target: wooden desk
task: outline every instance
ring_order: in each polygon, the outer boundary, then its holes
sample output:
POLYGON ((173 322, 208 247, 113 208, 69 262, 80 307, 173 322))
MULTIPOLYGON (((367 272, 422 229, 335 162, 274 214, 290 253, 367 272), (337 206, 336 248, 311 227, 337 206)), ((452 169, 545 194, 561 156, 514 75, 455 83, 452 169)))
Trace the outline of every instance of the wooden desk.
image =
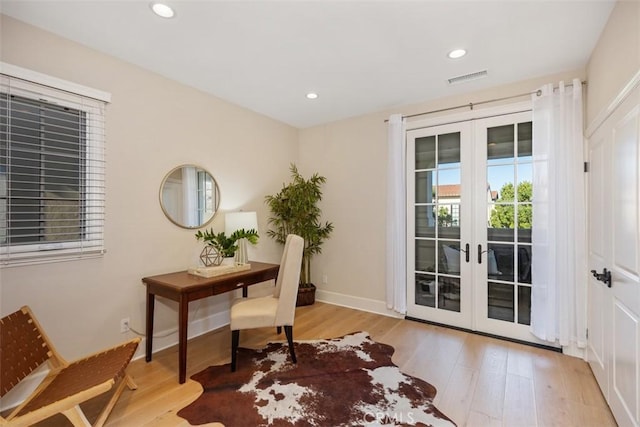
POLYGON ((188 317, 188 302, 232 291, 239 288, 243 288, 243 297, 247 295, 248 286, 276 278, 279 270, 280 265, 256 262, 250 262, 252 269, 239 272, 209 278, 205 278, 190 274, 184 271, 148 277, 141 279, 147 288, 146 327, 146 362, 152 361, 152 347, 155 297, 157 295, 179 302, 179 383, 184 383, 186 378, 187 333, 188 317))

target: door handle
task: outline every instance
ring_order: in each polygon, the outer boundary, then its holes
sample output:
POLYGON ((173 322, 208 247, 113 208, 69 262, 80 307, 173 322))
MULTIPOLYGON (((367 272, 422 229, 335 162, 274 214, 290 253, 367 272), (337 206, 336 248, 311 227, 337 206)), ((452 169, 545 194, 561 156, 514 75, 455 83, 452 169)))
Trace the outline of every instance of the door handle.
POLYGON ((456 248, 458 249, 458 251, 466 253, 465 254, 465 261, 468 263, 470 260, 470 250, 468 242, 466 245, 465 243, 465 249, 460 248, 456 248))
POLYGON ((596 280, 604 282, 610 289, 612 286, 612 280, 611 271, 606 269, 607 268, 603 268, 603 272, 598 274, 596 270, 591 270, 592 275, 596 278, 596 280))
POLYGON ((477 260, 478 264, 481 264, 482 262, 482 254, 488 251, 486 250, 482 251, 482 245, 480 244, 478 244, 477 249, 477 260))

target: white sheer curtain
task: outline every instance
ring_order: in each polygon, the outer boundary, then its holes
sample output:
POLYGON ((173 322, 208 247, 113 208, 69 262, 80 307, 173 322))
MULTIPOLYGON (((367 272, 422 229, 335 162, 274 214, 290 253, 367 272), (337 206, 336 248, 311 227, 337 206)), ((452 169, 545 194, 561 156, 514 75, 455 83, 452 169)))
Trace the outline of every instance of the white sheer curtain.
POLYGON ((388 153, 387 176, 386 241, 386 292, 387 308, 403 314, 406 312, 406 193, 405 181, 406 177, 405 162, 405 121, 399 113, 390 116, 388 123, 388 153))
POLYGON ((571 86, 561 82, 555 92, 552 84, 541 87, 541 95, 533 94, 533 179, 532 286, 531 332, 541 339, 564 346, 575 345, 579 347, 586 347, 586 289, 587 279, 585 179, 583 165, 583 109, 581 80, 574 79, 571 86))

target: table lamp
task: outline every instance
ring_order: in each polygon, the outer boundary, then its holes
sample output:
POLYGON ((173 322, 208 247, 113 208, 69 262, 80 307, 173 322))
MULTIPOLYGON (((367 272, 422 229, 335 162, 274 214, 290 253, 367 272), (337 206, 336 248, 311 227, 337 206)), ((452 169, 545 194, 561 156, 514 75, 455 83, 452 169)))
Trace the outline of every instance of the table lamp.
MULTIPOLYGON (((234 212, 225 214, 225 234, 229 236, 238 230, 243 229, 246 231, 253 229, 258 231, 257 218, 257 212, 234 212)), ((247 264, 248 260, 247 249, 247 240, 244 238, 238 240, 238 248, 235 255, 235 263, 241 265, 247 264)))

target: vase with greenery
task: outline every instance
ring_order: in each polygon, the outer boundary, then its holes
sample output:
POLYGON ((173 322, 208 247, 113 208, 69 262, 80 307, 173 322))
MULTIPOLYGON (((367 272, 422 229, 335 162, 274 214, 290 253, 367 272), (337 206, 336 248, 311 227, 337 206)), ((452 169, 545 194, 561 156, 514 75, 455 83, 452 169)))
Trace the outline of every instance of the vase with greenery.
POLYGON ((314 255, 321 253, 323 243, 330 235, 333 230, 333 224, 329 222, 321 223, 321 210, 318 205, 322 198, 321 186, 326 182, 326 178, 315 173, 309 179, 305 179, 299 172, 294 163, 290 165, 291 176, 291 182, 283 186, 277 194, 266 196, 265 201, 271 211, 271 216, 268 220, 268 224, 272 227, 266 233, 281 244, 285 243, 287 235, 292 233, 301 236, 304 240, 304 249, 301 268, 300 283, 300 288, 315 287, 311 282, 311 260, 314 255))
POLYGON ((242 229, 234 231, 230 236, 226 236, 224 232, 214 233, 212 228, 209 230, 205 230, 203 233, 200 229, 195 235, 198 240, 203 240, 208 245, 215 247, 223 257, 233 257, 238 247, 237 241, 245 237, 249 243, 254 244, 258 242, 259 235, 255 229, 246 230, 242 229))

